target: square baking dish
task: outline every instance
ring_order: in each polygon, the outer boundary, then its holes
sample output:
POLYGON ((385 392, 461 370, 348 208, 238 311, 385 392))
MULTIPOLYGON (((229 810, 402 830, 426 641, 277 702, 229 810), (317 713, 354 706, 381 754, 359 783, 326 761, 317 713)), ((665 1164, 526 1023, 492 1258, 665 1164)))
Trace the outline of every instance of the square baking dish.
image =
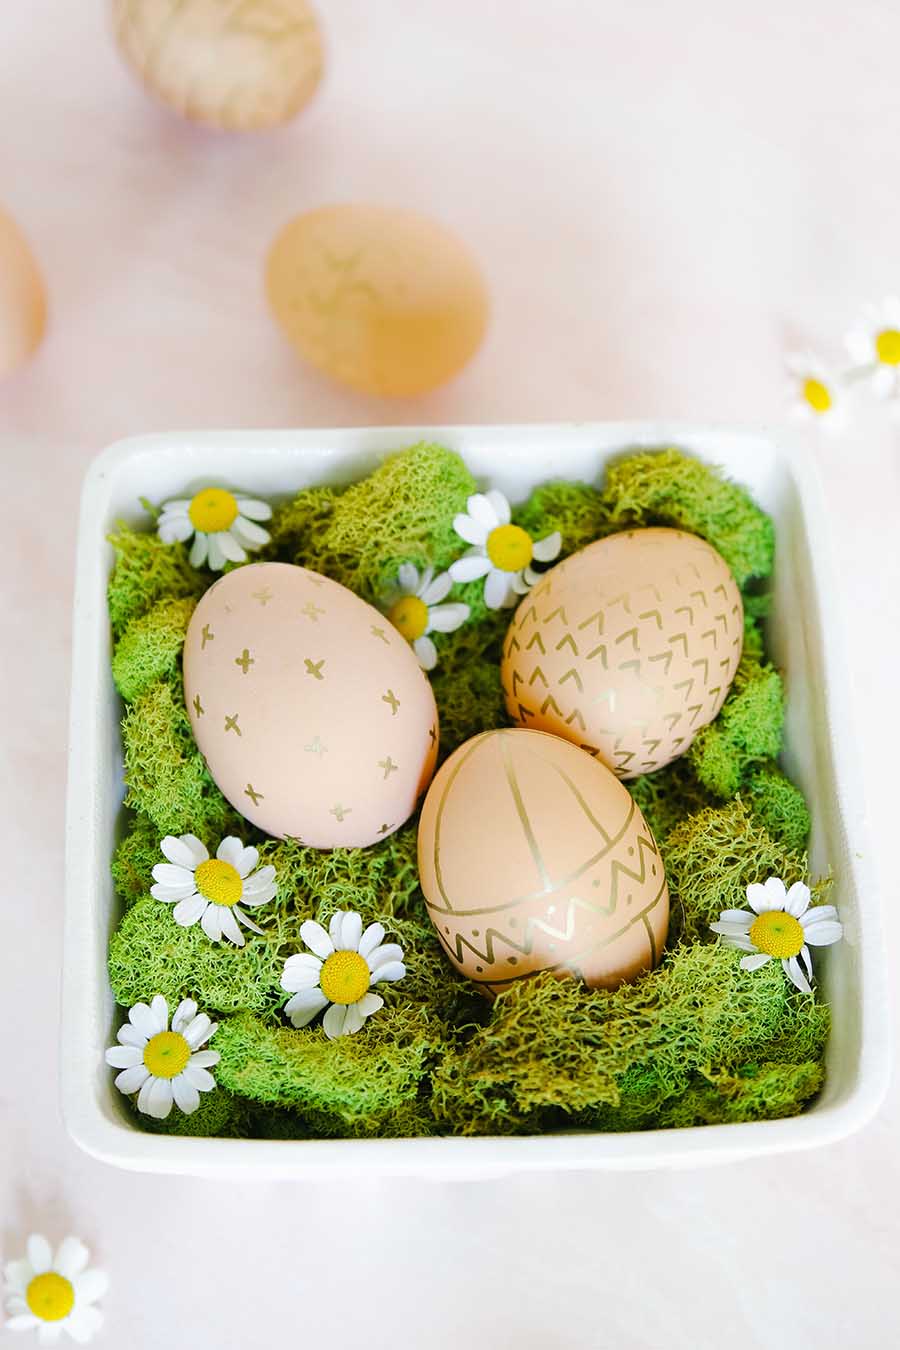
POLYGON ((465 1179, 534 1170, 667 1168, 727 1161, 828 1143, 859 1129, 873 1115, 886 1090, 891 1055, 879 895, 852 722, 844 644, 820 489, 808 458, 755 433, 659 423, 493 426, 175 433, 124 440, 101 453, 87 473, 81 504, 74 611, 67 829, 67 876, 62 1023, 62 1100, 68 1132, 83 1149, 110 1164, 138 1170, 194 1175, 324 1178, 358 1173, 465 1179), (548 478, 598 481, 605 461, 630 450, 675 445, 717 466, 746 487, 775 521, 777 548, 769 648, 787 684, 784 767, 805 793, 813 819, 810 852, 812 874, 832 872, 846 941, 817 955, 817 970, 833 1012, 825 1090, 806 1113, 792 1119, 616 1134, 573 1132, 538 1136, 305 1141, 206 1139, 149 1134, 135 1127, 103 1058, 119 1024, 106 973, 107 943, 119 913, 108 864, 120 830, 124 790, 119 725, 122 709, 110 675, 110 636, 105 593, 114 555, 106 537, 116 522, 147 523, 138 498, 165 500, 210 482, 237 485, 257 497, 282 498, 309 484, 350 482, 370 471, 386 453, 429 439, 459 451, 478 480, 499 488, 515 503, 548 478))

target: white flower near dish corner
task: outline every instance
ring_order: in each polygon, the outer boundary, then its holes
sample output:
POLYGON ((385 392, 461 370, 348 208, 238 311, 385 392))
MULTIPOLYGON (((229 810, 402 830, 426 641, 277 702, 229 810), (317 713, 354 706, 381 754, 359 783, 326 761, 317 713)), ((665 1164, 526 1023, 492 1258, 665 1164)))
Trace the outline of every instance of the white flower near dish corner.
POLYGON ((461 602, 443 603, 452 588, 453 581, 448 571, 435 576, 433 567, 427 567, 421 574, 413 564, 405 563, 399 569, 395 586, 385 598, 383 612, 400 634, 410 643, 421 667, 428 671, 435 668, 438 658, 437 650, 430 634, 434 632, 449 633, 457 630, 470 616, 470 606, 461 602))
POLYGON ((872 390, 878 397, 887 398, 900 393, 900 299, 890 297, 878 305, 867 305, 861 315, 860 320, 848 333, 846 339, 847 350, 856 368, 852 374, 853 378, 867 377, 872 390))
POLYGON ((497 489, 469 496, 466 513, 457 514, 453 522, 456 533, 471 546, 466 554, 450 566, 449 573, 455 582, 468 582, 485 576, 484 596, 487 607, 494 610, 511 606, 539 580, 541 574, 531 566, 533 560, 545 563, 554 560, 561 551, 561 537, 558 531, 537 542, 521 527, 512 523, 509 502, 497 489))
POLYGON ((813 354, 807 351, 790 355, 786 361, 792 415, 799 420, 811 421, 831 432, 837 432, 846 425, 848 405, 847 395, 838 378, 813 354))
POLYGON ((781 879, 772 877, 763 884, 750 884, 746 891, 750 910, 725 910, 711 927, 726 943, 747 953, 740 962, 741 968, 748 971, 756 970, 773 959, 779 959, 788 978, 803 993, 811 994, 812 965, 809 947, 833 945, 843 937, 843 928, 834 905, 811 906, 810 888, 801 882, 794 883, 788 891, 781 879))
POLYGON ((126 1096, 137 1094, 137 1110, 156 1119, 167 1119, 174 1103, 184 1114, 192 1114, 200 1105, 200 1093, 212 1091, 217 1085, 209 1070, 221 1059, 217 1051, 202 1048, 219 1027, 204 1013, 198 1013, 195 1000, 185 998, 175 1010, 170 1025, 168 1003, 164 997, 156 994, 149 1005, 139 1002, 129 1010, 128 1019, 117 1032, 118 1045, 106 1050, 106 1063, 119 1071, 114 1084, 126 1096))
POLYGON ((227 561, 241 563, 247 561, 247 553, 260 549, 270 541, 270 535, 258 522, 271 519, 272 509, 266 502, 237 495, 225 489, 210 487, 201 490, 190 499, 174 499, 163 504, 157 522, 157 534, 164 543, 184 542, 195 537, 188 557, 192 566, 198 568, 206 564, 214 571, 221 571, 227 561))
POLYGON ((107 1293, 108 1277, 101 1269, 89 1266, 89 1250, 80 1240, 72 1236, 66 1237, 54 1253, 48 1240, 42 1234, 31 1234, 27 1239, 25 1257, 7 1262, 4 1268, 4 1293, 5 1327, 13 1331, 36 1330, 40 1344, 53 1344, 65 1333, 80 1345, 89 1342, 103 1324, 103 1313, 94 1305, 107 1293))
POLYGON ((211 859, 207 848, 195 835, 167 836, 161 841, 161 850, 168 862, 154 865, 151 895, 163 903, 174 904, 173 917, 180 926, 188 927, 198 922, 209 939, 217 943, 222 937, 242 948, 245 942, 239 924, 258 934, 264 931, 245 913, 245 907, 255 908, 272 900, 277 892, 275 867, 268 865, 256 870, 260 855, 254 846, 244 847, 240 838, 231 835, 220 842, 215 859, 211 859))
POLYGON ((284 1009, 295 1027, 303 1028, 324 1009, 323 1029, 329 1040, 359 1031, 365 1020, 382 1007, 384 1000, 370 988, 383 981, 398 981, 406 975, 402 948, 394 943, 384 943, 385 929, 379 922, 372 923, 363 931, 361 915, 351 911, 337 911, 331 918, 328 930, 310 919, 301 925, 300 936, 311 951, 288 957, 281 980, 282 989, 292 994, 284 1009))

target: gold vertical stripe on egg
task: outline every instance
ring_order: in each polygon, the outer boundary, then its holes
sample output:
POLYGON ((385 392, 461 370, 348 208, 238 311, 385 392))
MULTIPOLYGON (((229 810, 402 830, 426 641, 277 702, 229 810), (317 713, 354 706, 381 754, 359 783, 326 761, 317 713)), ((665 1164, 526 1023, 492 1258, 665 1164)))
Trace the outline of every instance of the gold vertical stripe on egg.
POLYGON ((534 861, 541 881, 543 892, 552 889, 552 884, 526 809, 513 765, 508 743, 509 737, 501 731, 499 735, 502 761, 507 782, 534 861))
POLYGON ((454 907, 444 887, 440 855, 440 837, 442 820, 448 794, 460 771, 483 739, 491 733, 485 732, 473 739, 466 752, 460 756, 459 762, 453 768, 441 793, 435 817, 433 853, 433 861, 436 881, 440 894, 446 905, 445 912, 454 913, 454 907))

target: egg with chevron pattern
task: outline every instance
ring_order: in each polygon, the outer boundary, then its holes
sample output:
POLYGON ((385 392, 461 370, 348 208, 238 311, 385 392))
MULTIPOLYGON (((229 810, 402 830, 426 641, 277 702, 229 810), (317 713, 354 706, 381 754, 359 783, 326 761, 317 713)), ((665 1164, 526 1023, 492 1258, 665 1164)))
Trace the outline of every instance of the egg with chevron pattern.
POLYGON ((614 534, 594 542, 548 571, 519 605, 504 642, 501 672, 508 713, 521 726, 562 736, 605 763, 619 778, 628 779, 659 769, 686 751, 699 731, 718 715, 737 671, 742 651, 744 626, 741 595, 726 562, 710 544, 695 535, 670 528, 648 528, 614 534))
POLYGON ((431 783, 419 820, 418 853, 420 880, 431 920, 450 962, 489 996, 542 971, 583 980, 590 987, 614 987, 659 963, 668 932, 669 900, 663 863, 652 833, 628 791, 602 763, 565 740, 538 731, 513 728, 488 731, 469 740, 450 756, 431 783))

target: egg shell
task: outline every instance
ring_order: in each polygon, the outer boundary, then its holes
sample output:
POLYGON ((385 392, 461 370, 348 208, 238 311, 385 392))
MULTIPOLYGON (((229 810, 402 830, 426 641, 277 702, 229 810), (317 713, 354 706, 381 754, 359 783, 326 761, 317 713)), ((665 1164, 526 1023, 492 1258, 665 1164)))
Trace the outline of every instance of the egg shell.
POLYGON ((8 374, 27 359, 40 342, 46 324, 46 295, 41 275, 30 248, 17 224, 9 215, 0 210, 0 376, 8 374))
POLYGON ((411 211, 349 204, 315 209, 292 220, 275 239, 267 259, 266 286, 271 309, 291 342, 317 369, 354 388, 377 395, 409 396, 424 392, 449 379, 468 361, 480 344, 487 321, 487 296, 481 274, 469 250, 452 234, 427 217, 411 211))
POLYGON ((437 711, 431 688, 411 649, 383 615, 335 581, 303 568, 277 562, 241 566, 222 577, 203 595, 189 623, 184 650, 185 699, 195 739, 220 790, 241 814, 269 835, 296 839, 315 848, 364 847, 389 835, 407 820, 432 776, 439 746, 437 711))
POLYGON ((718 714, 732 683, 742 654, 744 626, 741 594, 723 557, 702 538, 674 529, 650 528, 620 533, 599 540, 554 566, 520 603, 504 641, 501 674, 508 712, 518 724, 562 736, 601 759, 619 778, 628 779, 659 769, 687 750, 697 733, 718 714))
POLYGON ((663 864, 649 827, 627 790, 599 761, 562 739, 532 730, 506 729, 482 733, 455 750, 435 777, 422 808, 418 839, 420 879, 430 918, 453 965, 490 996, 541 970, 581 978, 592 987, 613 987, 658 963, 667 936, 669 901, 663 864))
POLYGON ((124 57, 150 91, 176 111, 194 121, 225 130, 257 130, 283 123, 296 114, 311 98, 321 78, 323 58, 321 33, 315 12, 306 0, 243 0, 239 5, 218 0, 111 0, 116 41, 124 57))

